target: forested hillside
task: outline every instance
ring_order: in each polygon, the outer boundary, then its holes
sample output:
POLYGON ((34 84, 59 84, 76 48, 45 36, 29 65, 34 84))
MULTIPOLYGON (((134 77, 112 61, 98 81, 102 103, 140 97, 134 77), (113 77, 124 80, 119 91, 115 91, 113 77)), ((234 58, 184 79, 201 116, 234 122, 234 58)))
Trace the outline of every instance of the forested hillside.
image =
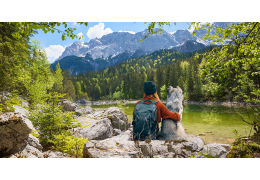
MULTIPOLYGON (((161 98, 167 98, 163 94, 170 85, 174 87, 179 86, 184 90, 185 99, 196 100, 227 100, 232 97, 229 92, 228 83, 221 85, 222 82, 217 81, 213 82, 209 82, 208 80, 204 80, 204 76, 200 75, 200 71, 205 65, 205 58, 201 57, 195 60, 194 59, 194 55, 199 52, 187 53, 181 53, 174 50, 159 50, 149 55, 136 58, 132 58, 119 64, 100 71, 90 71, 85 74, 81 73, 75 77, 68 74, 75 87, 78 98, 87 98, 91 100, 130 99, 140 99, 143 95, 143 83, 146 81, 153 81, 156 83, 158 93, 162 92, 161 98)), ((212 50, 211 46, 207 49, 203 49, 199 53, 212 50)))

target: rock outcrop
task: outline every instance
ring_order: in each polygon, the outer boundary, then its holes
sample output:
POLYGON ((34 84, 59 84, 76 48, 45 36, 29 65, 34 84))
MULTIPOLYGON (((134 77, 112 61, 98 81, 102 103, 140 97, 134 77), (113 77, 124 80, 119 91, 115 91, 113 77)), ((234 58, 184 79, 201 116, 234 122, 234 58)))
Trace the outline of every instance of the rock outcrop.
POLYGON ((7 155, 13 153, 15 153, 23 149, 27 144, 26 139, 28 139, 29 133, 32 131, 33 127, 31 121, 26 118, 26 116, 18 112, 19 113, 10 112, 8 112, 1 115, 0 116, 0 150, 2 155, 7 155))
POLYGON ((83 128, 76 128, 71 130, 76 136, 88 138, 90 140, 101 140, 105 139, 110 138, 113 136, 119 135, 121 132, 126 130, 130 127, 130 123, 128 121, 126 114, 120 108, 116 107, 111 107, 107 109, 97 109, 91 114, 86 114, 85 116, 81 116, 78 120, 83 126, 83 128))
POLYGON ((11 155, 10 158, 69 158, 68 154, 56 151, 51 151, 49 150, 45 152, 42 152, 38 149, 34 147, 27 144, 25 148, 21 151, 11 155))
POLYGON ((225 148, 218 151, 219 147, 216 149, 212 146, 201 146, 194 142, 184 140, 166 141, 156 140, 152 140, 150 143, 145 141, 141 141, 135 144, 135 143, 132 139, 132 132, 130 127, 129 130, 125 131, 118 135, 111 138, 106 139, 102 140, 91 140, 85 143, 83 150, 83 157, 86 158, 182 158, 195 157, 200 158, 202 157, 201 153, 205 152, 210 147, 212 147, 211 151, 207 151, 210 156, 216 157, 227 157, 228 151, 224 151, 225 148), (211 153, 217 154, 215 156, 211 153))
POLYGON ((228 154, 230 150, 231 146, 230 146, 227 144, 223 144, 209 143, 204 146, 202 151, 205 152, 210 155, 216 158, 216 157, 219 158, 225 158, 228 154))
POLYGON ((110 120, 106 118, 101 120, 96 122, 96 123, 81 130, 77 133, 77 136, 82 137, 83 137, 87 138, 91 140, 92 139, 100 140, 112 137, 113 133, 113 128, 110 120))
POLYGON ((15 114, 18 113, 22 114, 23 116, 28 117, 29 113, 30 112, 26 109, 17 105, 13 105, 14 110, 15 108, 14 112, 15 114))
POLYGON ((59 105, 62 105, 64 109, 64 110, 69 111, 75 111, 77 107, 78 109, 79 107, 79 105, 70 101, 66 99, 65 99, 59 103, 61 104, 59 105))
POLYGON ((13 105, 14 112, 7 112, 0 115, 0 157, 21 158, 55 158, 68 157, 68 155, 64 153, 58 152, 46 151, 48 152, 42 152, 43 148, 38 139, 29 133, 34 129, 32 122, 27 118, 29 115, 29 111, 17 105, 13 105))
POLYGON ((84 114, 92 114, 94 112, 90 106, 86 106, 85 108, 78 108, 78 106, 75 110, 75 114, 78 116, 80 116, 84 114))

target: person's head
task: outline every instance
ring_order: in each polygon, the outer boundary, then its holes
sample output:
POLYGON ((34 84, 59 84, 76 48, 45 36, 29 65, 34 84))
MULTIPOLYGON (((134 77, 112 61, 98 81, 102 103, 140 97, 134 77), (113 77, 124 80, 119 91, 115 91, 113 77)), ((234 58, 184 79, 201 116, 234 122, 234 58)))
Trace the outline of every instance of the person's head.
POLYGON ((152 96, 156 99, 153 100, 157 101, 161 101, 160 100, 157 93, 157 89, 155 83, 151 81, 146 81, 144 84, 144 96, 142 100, 146 99, 147 96, 152 96))

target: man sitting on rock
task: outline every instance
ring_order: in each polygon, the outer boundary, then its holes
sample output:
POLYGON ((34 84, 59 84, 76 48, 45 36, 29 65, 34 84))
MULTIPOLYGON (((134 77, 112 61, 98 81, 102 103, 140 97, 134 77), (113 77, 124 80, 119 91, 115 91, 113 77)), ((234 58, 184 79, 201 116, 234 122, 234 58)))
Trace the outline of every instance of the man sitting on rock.
POLYGON ((179 121, 180 120, 180 116, 183 112, 183 111, 182 107, 179 112, 180 113, 169 111, 165 105, 161 102, 158 96, 155 83, 151 81, 148 81, 144 83, 144 96, 141 101, 137 101, 133 114, 133 139, 134 141, 145 140, 155 140, 159 132, 159 127, 158 122, 159 124, 161 122, 161 118, 166 119, 171 119, 175 121, 179 121))

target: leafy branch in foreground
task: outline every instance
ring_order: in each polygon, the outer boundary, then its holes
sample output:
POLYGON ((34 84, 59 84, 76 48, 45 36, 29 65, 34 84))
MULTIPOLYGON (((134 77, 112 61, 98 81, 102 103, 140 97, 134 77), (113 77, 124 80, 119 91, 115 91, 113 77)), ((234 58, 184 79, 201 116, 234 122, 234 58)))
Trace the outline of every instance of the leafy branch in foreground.
MULTIPOLYGON (((165 25, 170 26, 170 22, 151 22, 148 26, 148 32, 140 42, 141 42, 150 35, 153 34, 159 34, 157 33, 161 34, 163 26, 165 25), (158 25, 158 27, 159 27, 157 31, 154 31, 156 25, 158 25)), ((146 24, 147 24, 147 22, 143 23, 146 24)), ((175 25, 176 25, 175 21, 174 24, 175 25)))
MULTIPOLYGON (((238 24, 232 24, 226 28, 222 28, 213 26, 208 23, 203 28, 207 28, 209 32, 211 28, 216 28, 216 34, 212 34, 208 33, 203 37, 203 40, 212 40, 212 42, 221 41, 219 42, 229 41, 229 43, 224 45, 221 47, 214 48, 210 51, 196 56, 197 58, 201 56, 205 57, 206 61, 204 68, 200 72, 208 79, 211 81, 218 79, 219 80, 224 80, 232 74, 233 80, 235 86, 229 88, 230 92, 236 90, 235 99, 239 101, 244 101, 248 103, 251 107, 247 109, 251 111, 246 113, 248 116, 253 115, 253 118, 251 118, 251 122, 247 121, 241 114, 239 114, 243 121, 252 126, 255 132, 252 137, 254 142, 259 143, 260 141, 260 120, 259 122, 260 113, 259 108, 252 106, 260 103, 260 50, 260 22, 243 22, 238 24)), ((192 25, 199 29, 198 25, 193 23, 192 25)))
MULTIPOLYGON (((59 33, 62 33, 62 40, 66 40, 67 37, 71 37, 72 39, 77 38, 81 39, 85 37, 81 36, 77 36, 74 32, 76 29, 77 28, 68 27, 68 23, 64 22, 9 22, 9 24, 15 25, 16 29, 20 29, 17 32, 12 34, 12 36, 18 39, 20 38, 20 34, 23 33, 26 35, 28 35, 38 30, 42 30, 45 34, 48 32, 54 33, 55 31, 59 33), (65 29, 64 31, 57 29, 56 26, 58 27, 60 26, 63 25, 65 29)), ((88 27, 88 23, 84 21, 84 25, 88 27)), ((83 23, 83 22, 78 22, 79 24, 83 24, 83 23)))
MULTIPOLYGON (((256 103, 260 102, 259 95, 260 97, 260 60, 259 62, 260 55, 260 51, 259 47, 260 43, 260 24, 257 22, 234 24, 226 28, 220 28, 215 26, 217 34, 211 35, 208 32, 203 38, 203 40, 209 39, 214 41, 212 42, 228 40, 231 43, 213 49, 209 52, 202 55, 206 58, 206 63, 205 67, 202 71, 202 74, 206 75, 207 78, 211 80, 216 79, 220 80, 226 78, 230 74, 234 74, 234 80, 238 83, 235 87, 229 90, 235 91, 239 91, 235 98, 238 100, 243 100, 247 102, 256 103)), ((209 24, 208 29, 213 28, 209 24)))

